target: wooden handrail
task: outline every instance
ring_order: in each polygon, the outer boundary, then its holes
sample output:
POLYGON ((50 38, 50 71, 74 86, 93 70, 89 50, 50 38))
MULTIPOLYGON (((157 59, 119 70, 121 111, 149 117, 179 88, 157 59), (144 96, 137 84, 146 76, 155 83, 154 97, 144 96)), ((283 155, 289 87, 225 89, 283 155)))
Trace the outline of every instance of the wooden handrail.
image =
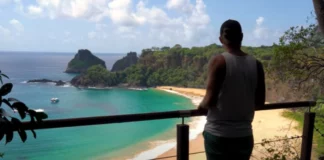
MULTIPOLYGON (((41 123, 36 124, 28 122, 23 122, 22 128, 26 130, 35 129, 46 129, 57 128, 72 127, 81 126, 96 125, 105 124, 120 123, 131 122, 142 121, 153 120, 164 119, 177 118, 186 117, 203 116, 207 114, 207 111, 203 111, 194 109, 196 110, 184 110, 172 111, 160 112, 146 113, 134 114, 118 115, 108 116, 86 117, 80 118, 60 119, 46 120, 41 123)), ((258 110, 286 109, 288 108, 307 107, 311 107, 316 105, 316 101, 303 101, 299 102, 291 102, 279 103, 265 104, 264 108, 258 110)))

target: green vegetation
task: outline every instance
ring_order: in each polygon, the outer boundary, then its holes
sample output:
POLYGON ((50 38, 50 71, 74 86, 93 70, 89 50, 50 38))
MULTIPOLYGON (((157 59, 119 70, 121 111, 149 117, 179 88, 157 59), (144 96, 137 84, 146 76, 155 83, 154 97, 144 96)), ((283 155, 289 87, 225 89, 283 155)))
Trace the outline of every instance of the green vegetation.
MULTIPOLYGON (((149 49, 143 49, 140 57, 137 64, 128 68, 124 71, 120 73, 126 75, 125 79, 122 81, 132 85, 145 86, 168 85, 190 87, 203 88, 207 77, 207 68, 209 59, 214 55, 219 54, 224 52, 224 50, 220 45, 213 44, 203 47, 182 48, 180 45, 176 45, 172 48, 164 47, 160 49, 156 47, 149 49)), ((255 55, 261 59, 264 59, 264 61, 271 59, 271 51, 272 47, 242 47, 250 54, 255 55)))
MULTIPOLYGON (((127 84, 130 86, 147 86, 168 85, 190 87, 203 88, 207 77, 207 68, 209 59, 214 55, 219 54, 224 52, 224 49, 219 45, 213 44, 203 47, 182 48, 180 44, 176 44, 173 48, 165 46, 161 48, 155 47, 148 49, 143 49, 141 54, 135 65, 130 65, 125 69, 126 64, 123 63, 126 61, 133 61, 130 55, 132 52, 122 59, 116 62, 113 68, 118 71, 112 73, 110 72, 105 72, 101 71, 102 75, 97 73, 93 74, 88 71, 86 74, 78 77, 79 81, 78 82, 82 81, 82 83, 76 83, 73 80, 72 84, 78 86, 104 86, 104 87, 116 85, 123 83, 127 84), (97 75, 99 76, 92 76, 97 75)), ((259 47, 242 47, 246 52, 257 57, 265 63, 271 60, 272 51, 272 47, 263 46, 259 47)))
MULTIPOLYGON (((280 43, 274 47, 274 56, 270 63, 270 71, 274 78, 287 83, 292 88, 306 94, 303 95, 308 99, 312 98, 319 101, 323 95, 324 79, 324 36, 320 34, 317 25, 312 24, 307 27, 292 27, 288 30, 285 33, 280 39, 280 43)), ((324 117, 323 119, 324 111, 322 103, 311 110, 317 114, 315 126, 320 132, 324 133, 324 117)), ((324 156, 324 137, 317 132, 314 132, 314 148, 318 156, 324 156)), ((301 129, 303 122, 303 113, 307 110, 303 109, 298 109, 285 112, 284 116, 298 121, 301 129)))
POLYGON ((81 68, 86 65, 86 63, 77 59, 74 59, 70 61, 69 66, 72 68, 81 68))
POLYGON ((100 87, 113 86, 118 84, 118 77, 116 73, 109 72, 109 71, 102 66, 103 65, 98 64, 91 67, 87 70, 85 74, 78 76, 72 79, 71 83, 78 86, 89 86, 100 87))
MULTIPOLYGON (((317 115, 315 119, 315 126, 323 135, 324 133, 324 107, 321 103, 319 106, 311 110, 312 112, 316 112, 317 115), (323 116, 320 116, 321 115, 323 116)), ((302 130, 304 119, 304 115, 303 113, 307 110, 299 110, 297 111, 287 111, 283 112, 283 116, 297 121, 299 125, 298 126, 297 130, 302 130)), ((314 131, 314 147, 315 145, 314 149, 317 155, 317 157, 322 156, 324 156, 324 138, 320 133, 315 130, 314 131)))
POLYGON ((260 145, 255 145, 254 148, 256 150, 260 153, 262 154, 261 159, 262 160, 300 160, 300 156, 299 152, 301 144, 301 139, 295 138, 297 139, 287 139, 290 137, 285 136, 281 137, 279 136, 274 137, 276 138, 266 139, 262 139, 262 141, 260 145))

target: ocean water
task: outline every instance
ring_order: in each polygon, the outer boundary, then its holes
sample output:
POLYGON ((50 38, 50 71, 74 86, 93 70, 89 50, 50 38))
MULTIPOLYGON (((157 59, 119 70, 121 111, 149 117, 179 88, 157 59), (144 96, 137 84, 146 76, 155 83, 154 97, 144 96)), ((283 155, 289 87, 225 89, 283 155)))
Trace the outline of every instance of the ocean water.
MULTIPOLYGON (((16 98, 24 102, 29 107, 35 109, 44 109, 51 119, 84 117, 127 114, 177 110, 193 108, 193 105, 189 99, 176 95, 152 89, 145 91, 139 91, 123 89, 99 90, 82 90, 69 86, 58 87, 51 84, 28 84, 23 82, 31 79, 46 78, 53 80, 58 80, 69 81, 75 75, 64 73, 68 62, 75 55, 72 53, 43 53, 21 52, 0 52, 0 70, 9 76, 11 80, 5 80, 5 82, 12 82, 14 85, 12 92, 7 96, 16 98), (60 102, 56 104, 51 104, 50 100, 53 96, 60 99, 60 102)), ((180 119, 169 119, 165 120, 159 120, 116 124, 41 130, 36 130, 37 135, 37 139, 33 138, 31 133, 27 130, 28 140, 23 144, 16 132, 13 141, 6 145, 4 138, 0 143, 0 151, 5 153, 4 160, 11 160, 21 159, 28 160, 89 159, 111 159, 125 157, 132 157, 135 153, 147 148, 148 142, 173 137, 173 132, 168 132, 175 129, 176 124, 180 122, 180 119)), ((100 58, 105 60, 107 67, 111 68, 113 63, 125 55, 115 54, 95 54, 100 58)))

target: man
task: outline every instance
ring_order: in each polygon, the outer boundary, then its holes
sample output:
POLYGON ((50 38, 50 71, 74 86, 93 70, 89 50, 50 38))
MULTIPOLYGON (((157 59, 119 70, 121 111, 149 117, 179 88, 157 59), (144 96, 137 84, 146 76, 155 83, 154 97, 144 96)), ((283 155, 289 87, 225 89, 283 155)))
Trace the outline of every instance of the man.
POLYGON ((226 51, 224 54, 217 55, 210 60, 208 71, 208 78, 206 94, 198 109, 203 110, 208 110, 207 119, 203 134, 205 141, 205 145, 206 155, 208 160, 249 160, 252 152, 254 142, 252 128, 252 123, 254 116, 255 109, 263 107, 265 102, 265 87, 264 72, 262 64, 253 57, 245 53, 241 49, 241 44, 243 39, 243 35, 240 23, 234 20, 227 20, 221 26, 219 39, 226 51))

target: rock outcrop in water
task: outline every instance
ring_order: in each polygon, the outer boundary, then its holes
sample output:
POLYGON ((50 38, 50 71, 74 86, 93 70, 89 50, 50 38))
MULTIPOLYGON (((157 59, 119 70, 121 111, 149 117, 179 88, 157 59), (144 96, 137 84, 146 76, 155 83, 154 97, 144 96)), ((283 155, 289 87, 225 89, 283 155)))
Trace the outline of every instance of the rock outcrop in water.
POLYGON ((135 52, 129 52, 126 56, 119 60, 115 62, 113 66, 111 71, 113 72, 122 71, 131 66, 136 64, 138 60, 137 53, 135 52))
POLYGON ((78 52, 75 56, 68 64, 67 68, 65 72, 68 73, 81 73, 87 71, 87 69, 91 67, 91 66, 98 65, 98 64, 105 68, 106 68, 105 62, 91 53, 89 50, 85 49, 82 49, 78 51, 78 52))
POLYGON ((27 83, 55 83, 56 86, 62 86, 66 84, 66 82, 64 82, 61 80, 57 81, 46 79, 37 79, 33 80, 28 80, 27 83))

